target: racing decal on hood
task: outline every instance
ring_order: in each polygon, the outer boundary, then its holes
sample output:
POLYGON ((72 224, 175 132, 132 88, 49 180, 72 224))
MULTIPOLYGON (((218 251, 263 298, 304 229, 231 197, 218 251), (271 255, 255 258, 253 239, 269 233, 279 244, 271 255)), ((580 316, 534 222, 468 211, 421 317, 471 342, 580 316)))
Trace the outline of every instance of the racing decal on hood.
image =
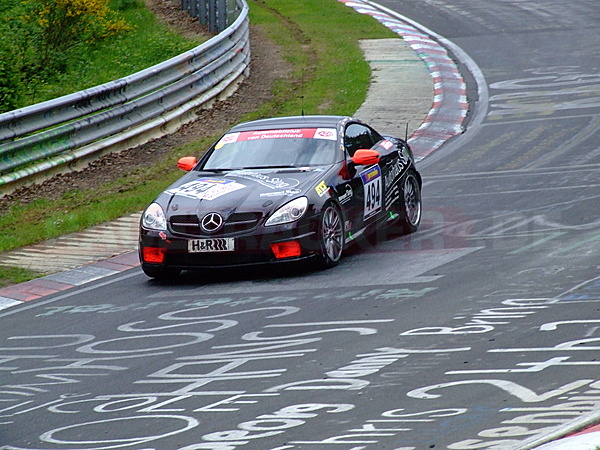
POLYGON ((226 134, 216 145, 217 149, 227 144, 244 141, 250 141, 268 139, 284 139, 303 138, 308 139, 337 140, 337 132, 335 128, 307 128, 305 129, 286 129, 266 130, 239 132, 226 134))
POLYGON ((246 170, 235 170, 237 171, 232 171, 226 174, 226 176, 233 176, 252 180, 262 185, 271 189, 281 189, 290 188, 300 185, 299 181, 293 178, 287 178, 284 180, 278 177, 272 177, 262 173, 246 170))
POLYGON ((164 192, 173 195, 177 195, 193 199, 204 200, 212 200, 227 194, 246 187, 246 186, 240 183, 230 180, 206 178, 202 178, 202 179, 191 181, 173 189, 170 189, 164 192))
POLYGON ((382 209, 382 194, 381 171, 379 166, 375 165, 368 168, 362 172, 360 174, 364 187, 364 218, 365 220, 372 216, 382 209))

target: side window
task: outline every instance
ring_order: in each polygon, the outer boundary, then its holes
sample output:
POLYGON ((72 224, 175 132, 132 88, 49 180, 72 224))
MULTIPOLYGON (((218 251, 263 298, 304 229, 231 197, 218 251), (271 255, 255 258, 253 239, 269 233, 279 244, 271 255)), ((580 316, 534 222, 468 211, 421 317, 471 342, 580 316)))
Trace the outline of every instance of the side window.
POLYGON ((378 134, 368 127, 356 123, 352 123, 346 128, 344 140, 344 145, 349 155, 353 156, 356 150, 361 149, 369 149, 382 139, 378 134))

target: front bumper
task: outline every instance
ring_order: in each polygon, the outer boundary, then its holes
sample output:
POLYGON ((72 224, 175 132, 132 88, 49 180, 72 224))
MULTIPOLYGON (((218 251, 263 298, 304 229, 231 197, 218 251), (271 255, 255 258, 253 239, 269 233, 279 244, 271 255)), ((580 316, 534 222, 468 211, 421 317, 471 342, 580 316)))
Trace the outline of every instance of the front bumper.
POLYGON ((297 261, 314 257, 319 248, 316 227, 310 224, 299 226, 295 224, 286 224, 272 229, 263 227, 250 233, 227 236, 234 238, 235 246, 235 251, 190 253, 188 249, 188 242, 198 237, 188 237, 176 236, 168 232, 161 232, 140 228, 139 251, 141 264, 146 267, 172 269, 187 269, 218 268, 266 264, 297 261), (289 257, 277 258, 272 250, 271 244, 293 241, 299 242, 300 254, 289 257), (159 263, 143 260, 144 249, 156 249, 164 255, 163 261, 159 263))

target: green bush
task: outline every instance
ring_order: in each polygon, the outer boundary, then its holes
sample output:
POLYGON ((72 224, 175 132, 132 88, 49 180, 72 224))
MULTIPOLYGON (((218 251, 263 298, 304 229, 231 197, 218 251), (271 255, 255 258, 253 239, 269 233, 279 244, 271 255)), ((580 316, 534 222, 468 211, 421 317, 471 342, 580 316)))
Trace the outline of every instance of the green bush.
POLYGON ((0 52, 0 113, 14 109, 18 107, 20 102, 20 91, 19 87, 20 83, 20 74, 17 67, 11 63, 11 57, 4 52, 0 52))
POLYGON ((110 9, 108 4, 109 0, 24 0, 22 4, 26 11, 23 19, 26 24, 34 29, 37 40, 35 44, 41 52, 41 64, 45 66, 59 60, 74 47, 86 43, 91 44, 100 40, 128 31, 131 27, 114 11, 110 9))
POLYGON ((126 76, 181 53, 200 44, 201 40, 190 40, 177 35, 160 25, 141 0, 1 0, 0 12, 0 113, 62 96, 126 76))
POLYGON ((19 106, 20 101, 35 100, 36 94, 40 87, 54 79, 56 75, 67 71, 71 54, 76 46, 91 45, 99 41, 128 31, 131 27, 113 11, 108 6, 108 0, 24 0, 20 2, 13 2, 9 0, 0 11, 0 32, 3 38, 0 45, 2 64, 0 68, 0 112, 5 112, 19 106))

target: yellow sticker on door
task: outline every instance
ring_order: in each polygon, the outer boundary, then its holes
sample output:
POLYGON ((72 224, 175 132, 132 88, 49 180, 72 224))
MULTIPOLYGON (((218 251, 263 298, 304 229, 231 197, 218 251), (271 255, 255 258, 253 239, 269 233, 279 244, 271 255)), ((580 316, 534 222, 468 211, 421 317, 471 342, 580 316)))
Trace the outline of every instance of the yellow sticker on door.
POLYGON ((325 181, 321 181, 315 188, 316 191, 320 198, 321 197, 327 192, 328 189, 328 187, 325 182, 325 181))

